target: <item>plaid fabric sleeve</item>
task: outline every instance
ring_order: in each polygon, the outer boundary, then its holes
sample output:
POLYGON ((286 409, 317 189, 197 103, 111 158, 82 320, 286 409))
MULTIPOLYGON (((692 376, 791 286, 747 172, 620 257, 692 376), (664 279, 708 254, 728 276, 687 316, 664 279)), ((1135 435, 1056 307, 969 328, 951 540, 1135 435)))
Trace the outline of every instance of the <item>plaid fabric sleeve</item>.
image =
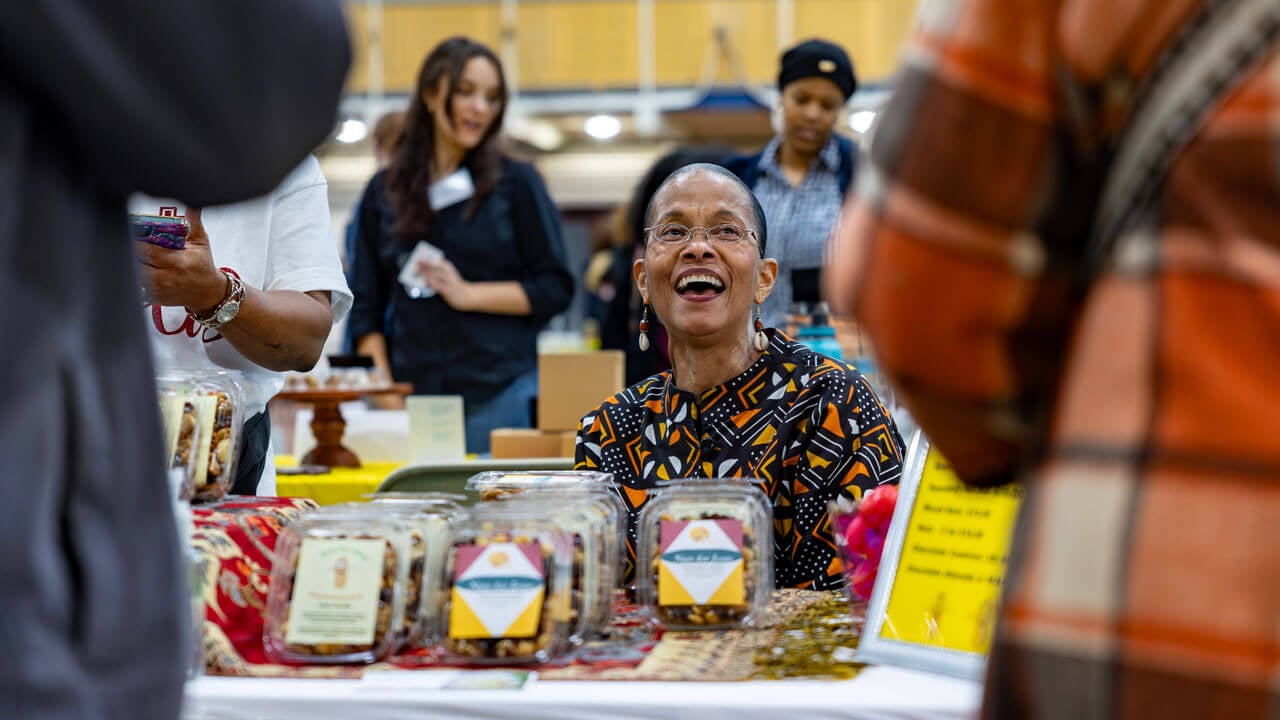
POLYGON ((1020 337, 1054 294, 1045 282, 1050 252, 1038 229, 1045 200, 1058 192, 1055 162, 1060 152, 1055 122, 1058 104, 1052 53, 1056 3, 1047 1, 927 0, 920 7, 915 34, 907 52, 894 95, 878 119, 858 183, 836 235, 827 274, 828 296, 854 313, 871 338, 883 367, 917 420, 968 482, 990 485, 1007 480, 1031 433, 1025 400, 1042 382, 1023 351, 1036 345, 1020 337))

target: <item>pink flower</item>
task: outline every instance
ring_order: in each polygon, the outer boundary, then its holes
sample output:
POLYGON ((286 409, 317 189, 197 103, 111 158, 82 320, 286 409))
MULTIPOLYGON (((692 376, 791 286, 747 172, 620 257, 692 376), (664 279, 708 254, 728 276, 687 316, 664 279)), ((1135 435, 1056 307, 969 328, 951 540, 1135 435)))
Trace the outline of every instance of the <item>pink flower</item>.
POLYGON ((886 538, 898 497, 898 487, 893 485, 882 485, 868 492, 858 504, 855 515, 846 525, 844 517, 835 525, 845 551, 846 573, 851 593, 860 600, 868 600, 874 587, 886 538))

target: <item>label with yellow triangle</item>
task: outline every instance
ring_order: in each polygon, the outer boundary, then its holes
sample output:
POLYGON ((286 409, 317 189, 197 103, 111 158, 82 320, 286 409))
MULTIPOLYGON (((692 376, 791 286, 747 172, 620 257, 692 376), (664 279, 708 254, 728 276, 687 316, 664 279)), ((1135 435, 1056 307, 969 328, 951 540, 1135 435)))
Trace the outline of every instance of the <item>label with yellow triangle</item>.
POLYGON ((537 543, 496 543, 485 545, 467 544, 455 546, 455 560, 448 635, 454 639, 503 638, 527 638, 536 635, 541 617, 546 586, 543 558, 540 547, 537 543))
POLYGON ((705 519, 661 522, 659 530, 660 552, 658 587, 658 600, 660 606, 691 605, 739 605, 745 603, 745 589, 743 573, 743 522, 735 519, 705 519))

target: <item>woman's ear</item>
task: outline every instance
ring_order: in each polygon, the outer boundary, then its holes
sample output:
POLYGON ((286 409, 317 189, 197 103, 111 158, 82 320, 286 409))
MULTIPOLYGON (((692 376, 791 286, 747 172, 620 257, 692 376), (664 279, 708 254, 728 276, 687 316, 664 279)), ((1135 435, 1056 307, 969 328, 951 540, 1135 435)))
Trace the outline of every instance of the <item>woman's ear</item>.
POLYGON ((754 299, 755 303, 763 303, 771 293, 773 287, 775 283, 778 271, 778 262, 773 258, 762 258, 758 264, 758 276, 754 299))
POLYGON ((647 271, 644 258, 637 258, 633 263, 633 277, 635 285, 644 303, 648 304, 647 271))

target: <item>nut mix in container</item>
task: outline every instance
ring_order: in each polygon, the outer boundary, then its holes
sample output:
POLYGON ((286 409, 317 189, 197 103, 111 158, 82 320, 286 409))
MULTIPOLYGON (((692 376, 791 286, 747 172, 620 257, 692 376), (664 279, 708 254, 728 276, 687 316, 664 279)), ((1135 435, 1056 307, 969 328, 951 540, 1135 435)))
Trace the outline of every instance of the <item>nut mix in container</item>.
POLYGON ((603 524, 588 542, 581 536, 575 538, 575 613, 584 600, 590 609, 584 616, 586 629, 600 629, 608 625, 613 615, 614 592, 620 580, 622 547, 625 541, 625 507, 619 495, 611 473, 588 471, 544 471, 510 472, 490 471, 475 475, 468 480, 467 489, 479 492, 483 500, 518 497, 554 498, 551 503, 563 506, 572 506, 576 512, 586 514, 582 521, 603 524), (588 591, 594 598, 584 598, 584 579, 600 589, 588 591), (589 564, 579 561, 585 551, 593 555, 589 564), (566 498, 557 495, 562 493, 577 494, 577 498, 566 498))
POLYGON ((465 489, 479 494, 481 500, 492 500, 506 495, 519 493, 529 490, 588 486, 603 487, 612 487, 614 482, 612 473, 593 471, 485 471, 468 478, 465 489))
POLYGON ((616 522, 611 517, 612 508, 600 493, 585 489, 568 488, 525 492, 504 497, 502 503, 546 516, 570 534, 573 552, 569 619, 571 627, 570 640, 575 644, 580 644, 605 627, 612 616, 610 602, 610 612, 602 618, 602 597, 612 598, 614 573, 610 572, 609 562, 617 563, 616 553, 611 559, 607 554, 606 539, 611 535, 616 536, 616 522))
POLYGON ((467 515, 452 496, 441 494, 387 493, 372 496, 367 507, 375 511, 393 514, 409 524, 409 563, 403 619, 397 634, 397 645, 401 647, 420 648, 437 642, 440 630, 442 601, 439 595, 437 584, 430 580, 438 575, 452 536, 451 528, 467 515))
POLYGON ((670 629, 692 630, 749 626, 762 616, 773 590, 772 512, 761 491, 752 484, 738 479, 719 480, 683 480, 666 484, 645 504, 638 519, 639 550, 637 557, 639 598, 646 611, 670 629))
POLYGON ((179 500, 190 500, 194 494, 195 487, 197 424, 196 409, 187 387, 185 380, 162 377, 157 377, 157 389, 164 431, 164 459, 168 473, 179 489, 179 500))
POLYGON ((167 441, 170 428, 174 430, 172 450, 169 455, 171 469, 192 462, 191 480, 193 502, 209 502, 218 500, 225 496, 234 478, 234 464, 238 454, 237 444, 243 420, 243 392, 240 385, 238 372, 221 370, 166 370, 157 377, 160 387, 174 391, 166 395, 162 401, 167 441))
POLYGON ((539 508, 520 508, 519 504, 489 503, 477 507, 456 528, 439 580, 444 597, 442 647, 445 661, 463 664, 513 664, 544 663, 568 651, 570 629, 568 617, 571 588, 572 540, 569 535, 539 508))
POLYGON ((273 662, 298 663, 333 663, 376 662, 393 651, 396 633, 403 616, 404 587, 407 564, 406 531, 404 523, 392 514, 344 509, 314 511, 285 527, 277 541, 264 624, 264 648, 273 662))

